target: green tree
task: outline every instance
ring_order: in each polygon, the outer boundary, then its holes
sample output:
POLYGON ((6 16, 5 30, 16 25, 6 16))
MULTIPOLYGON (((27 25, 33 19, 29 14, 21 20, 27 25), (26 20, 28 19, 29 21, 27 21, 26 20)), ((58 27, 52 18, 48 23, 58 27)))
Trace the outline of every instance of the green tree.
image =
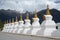
POLYGON ((0 30, 2 30, 4 26, 4 25, 0 19, 0 30))

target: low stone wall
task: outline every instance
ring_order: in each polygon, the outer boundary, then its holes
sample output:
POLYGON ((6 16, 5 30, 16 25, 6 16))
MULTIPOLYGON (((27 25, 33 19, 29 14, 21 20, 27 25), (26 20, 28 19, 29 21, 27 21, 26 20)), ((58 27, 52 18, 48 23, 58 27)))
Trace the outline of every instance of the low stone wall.
POLYGON ((60 37, 54 37, 44 36, 34 35, 22 34, 18 34, 12 33, 14 34, 10 33, 5 33, 8 34, 16 35, 21 36, 19 37, 23 39, 21 40, 60 40, 60 37))

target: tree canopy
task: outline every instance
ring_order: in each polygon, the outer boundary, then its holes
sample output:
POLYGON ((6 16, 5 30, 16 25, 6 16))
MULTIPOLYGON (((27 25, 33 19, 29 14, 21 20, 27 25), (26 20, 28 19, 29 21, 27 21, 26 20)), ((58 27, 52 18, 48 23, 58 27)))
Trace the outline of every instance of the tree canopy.
POLYGON ((2 30, 4 25, 0 19, 0 30, 2 30))

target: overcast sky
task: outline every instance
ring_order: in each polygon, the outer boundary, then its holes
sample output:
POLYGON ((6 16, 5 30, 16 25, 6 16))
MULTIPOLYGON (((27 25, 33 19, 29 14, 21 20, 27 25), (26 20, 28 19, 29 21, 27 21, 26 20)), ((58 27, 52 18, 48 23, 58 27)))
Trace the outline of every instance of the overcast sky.
POLYGON ((22 12, 28 11, 27 10, 32 12, 33 11, 36 9, 38 11, 45 9, 46 9, 46 7, 47 3, 50 7, 50 9, 54 8, 58 10, 60 10, 60 0, 0 0, 0 9, 7 9, 16 10, 22 12))

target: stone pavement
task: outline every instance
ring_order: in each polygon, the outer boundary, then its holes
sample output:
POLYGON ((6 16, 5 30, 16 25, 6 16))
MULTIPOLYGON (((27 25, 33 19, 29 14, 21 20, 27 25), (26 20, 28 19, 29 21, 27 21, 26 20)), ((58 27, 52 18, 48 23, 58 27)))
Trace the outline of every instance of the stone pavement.
POLYGON ((60 40, 60 39, 50 38, 45 37, 41 37, 29 35, 23 35, 17 34, 5 33, 0 32, 0 40, 60 40))

